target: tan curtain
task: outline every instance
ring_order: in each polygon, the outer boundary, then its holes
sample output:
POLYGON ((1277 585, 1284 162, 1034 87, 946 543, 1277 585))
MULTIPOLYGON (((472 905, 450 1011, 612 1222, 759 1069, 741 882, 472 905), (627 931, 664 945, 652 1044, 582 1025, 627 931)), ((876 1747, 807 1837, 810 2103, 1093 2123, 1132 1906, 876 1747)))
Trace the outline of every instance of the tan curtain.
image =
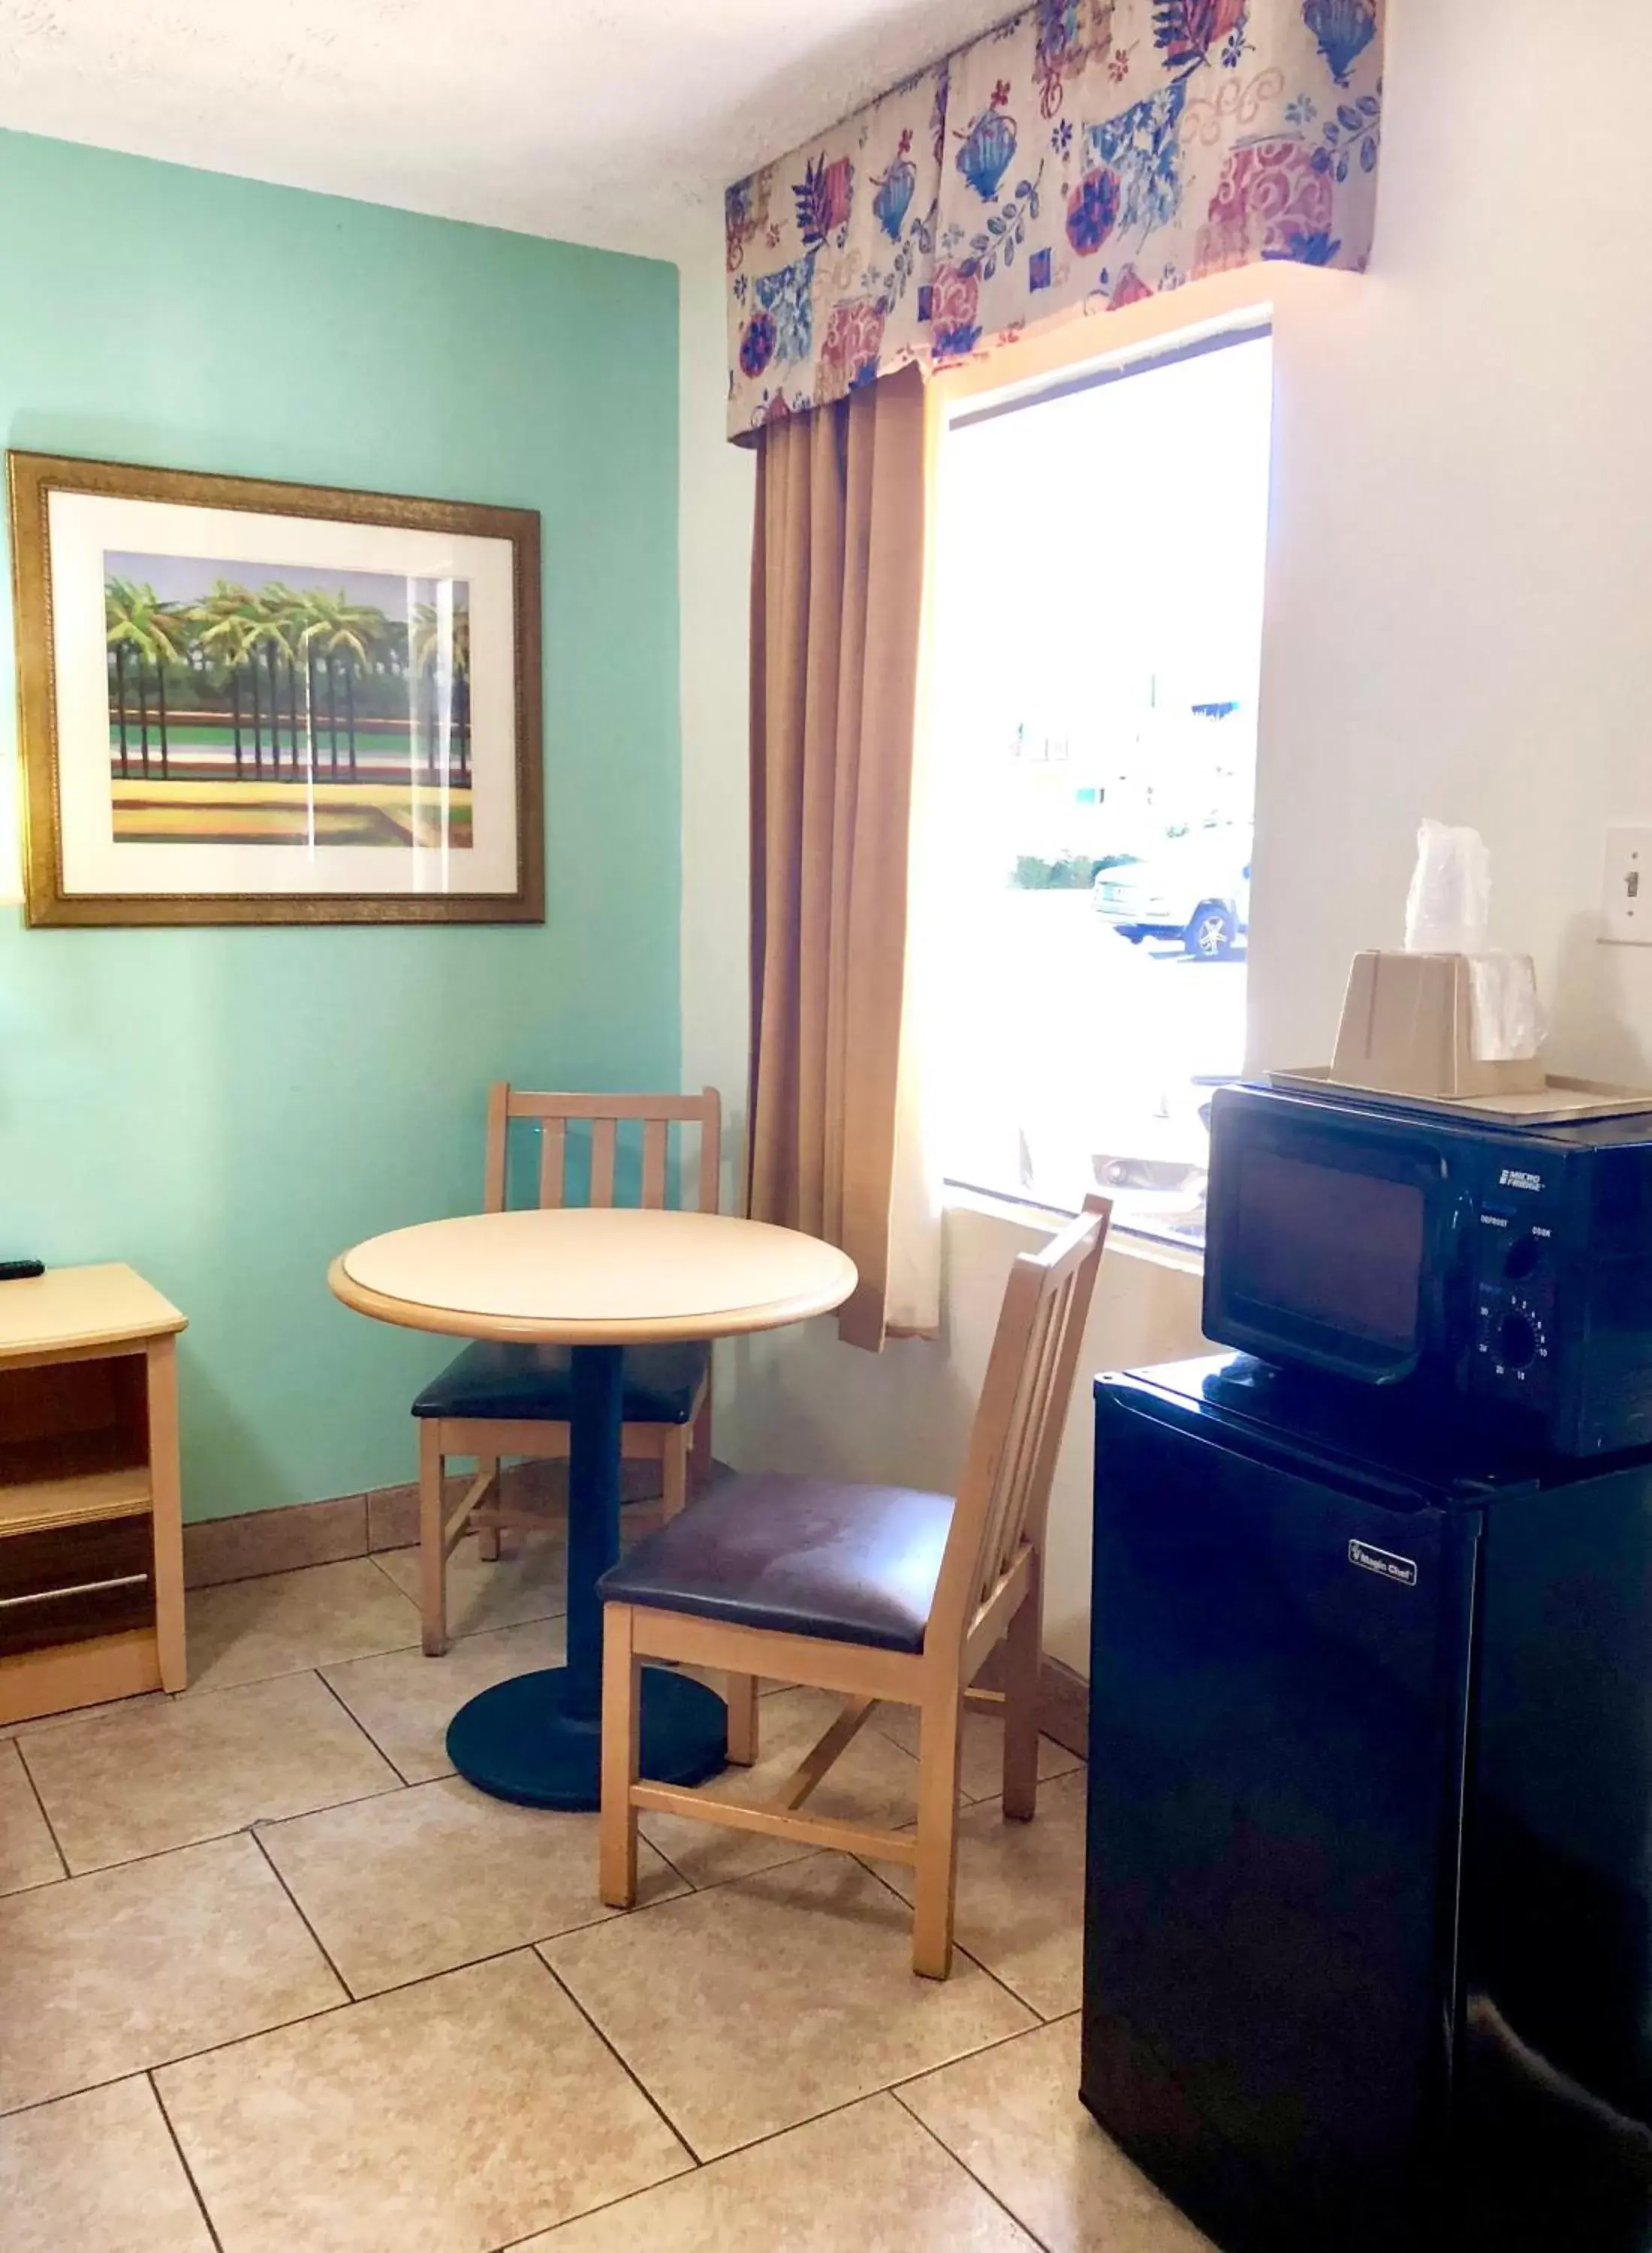
POLYGON ((857 389, 845 401, 768 426, 761 438, 752 581, 752 1038, 749 1207, 753 1217, 798 1227, 842 1245, 859 1266, 860 1287, 839 1316, 841 1337, 876 1351, 890 1329, 914 1327, 889 1301, 891 1224, 901 1096, 910 827, 925 535, 925 408, 922 374, 915 366, 857 389))

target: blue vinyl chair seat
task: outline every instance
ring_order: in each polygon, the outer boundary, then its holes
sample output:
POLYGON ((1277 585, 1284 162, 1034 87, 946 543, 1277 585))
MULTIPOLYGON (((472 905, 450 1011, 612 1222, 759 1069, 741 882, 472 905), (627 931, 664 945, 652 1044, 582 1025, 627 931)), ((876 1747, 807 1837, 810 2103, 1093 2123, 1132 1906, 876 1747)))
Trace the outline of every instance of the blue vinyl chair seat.
POLYGON ((914 1653, 922 1652, 955 1509, 954 1497, 931 1492, 773 1473, 728 1475, 618 1561, 598 1582, 605 1601, 684 1613, 741 1627, 914 1653))
MULTIPOLYGON (((458 1355, 413 1403, 413 1414, 421 1418, 567 1421, 571 1414, 571 1349, 564 1345, 527 1345, 477 1341, 458 1355)), ((628 1346, 624 1353, 622 1419, 627 1423, 685 1426, 692 1420, 697 1399, 708 1372, 709 1348, 703 1341, 628 1346)))

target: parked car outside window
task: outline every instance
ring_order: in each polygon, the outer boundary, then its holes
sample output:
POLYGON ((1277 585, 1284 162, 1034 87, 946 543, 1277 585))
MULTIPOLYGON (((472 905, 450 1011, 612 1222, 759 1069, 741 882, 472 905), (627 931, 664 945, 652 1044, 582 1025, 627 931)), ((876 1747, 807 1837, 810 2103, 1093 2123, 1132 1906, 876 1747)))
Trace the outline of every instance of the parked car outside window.
POLYGON ((1103 868, 1091 889, 1094 909, 1124 938, 1135 945, 1148 938, 1181 941, 1187 954, 1209 961, 1230 957, 1248 930, 1251 840, 1251 828, 1236 827, 1169 840, 1146 858, 1123 867, 1103 868))

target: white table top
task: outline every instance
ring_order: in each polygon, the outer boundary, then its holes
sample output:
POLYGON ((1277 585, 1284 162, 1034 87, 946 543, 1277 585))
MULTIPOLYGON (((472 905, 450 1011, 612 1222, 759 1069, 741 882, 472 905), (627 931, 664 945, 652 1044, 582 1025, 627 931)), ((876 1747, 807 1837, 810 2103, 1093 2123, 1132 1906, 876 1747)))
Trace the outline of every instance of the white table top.
POLYGON ((797 1231, 726 1216, 659 1210, 565 1208, 484 1215, 425 1223, 368 1240, 340 1256, 329 1273, 330 1287, 344 1303, 382 1321, 453 1336, 533 1342, 602 1344, 714 1337, 776 1328, 841 1305, 856 1286, 857 1270, 845 1252, 797 1231))

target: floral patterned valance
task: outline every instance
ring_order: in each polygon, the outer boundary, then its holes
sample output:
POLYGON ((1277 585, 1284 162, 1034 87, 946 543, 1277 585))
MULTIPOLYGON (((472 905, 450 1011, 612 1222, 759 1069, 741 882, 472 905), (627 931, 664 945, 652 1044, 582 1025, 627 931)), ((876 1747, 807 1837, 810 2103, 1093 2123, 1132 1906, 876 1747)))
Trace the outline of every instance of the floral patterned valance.
POLYGON ((731 436, 748 439, 768 421, 822 404, 905 364, 945 366, 1055 317, 1124 305, 1211 273, 1270 259, 1363 269, 1371 247, 1380 131, 1383 0, 1035 0, 1037 3, 727 193, 731 436))

